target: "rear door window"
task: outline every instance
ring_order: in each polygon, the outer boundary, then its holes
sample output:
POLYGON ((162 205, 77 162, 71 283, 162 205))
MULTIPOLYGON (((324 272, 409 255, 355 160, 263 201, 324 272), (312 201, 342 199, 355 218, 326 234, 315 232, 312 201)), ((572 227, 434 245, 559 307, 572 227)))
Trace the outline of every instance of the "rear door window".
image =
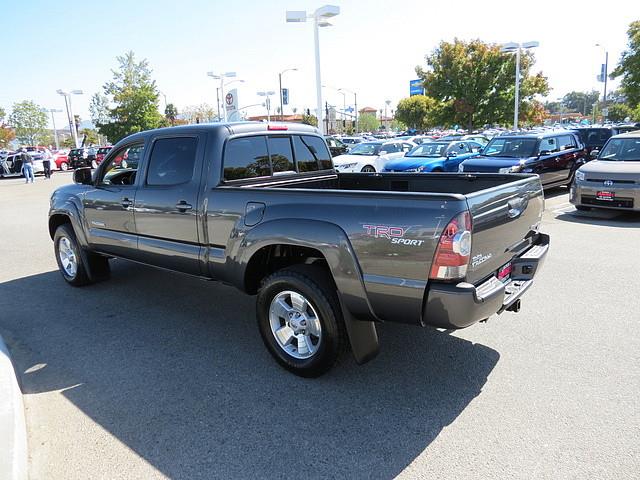
POLYGON ((574 139, 572 135, 563 135, 558 138, 558 147, 560 150, 564 150, 568 149, 575 148, 575 143, 574 139))
POLYGON ((540 141, 539 152, 543 152, 545 151, 550 152, 554 152, 558 151, 557 140, 557 138, 553 137, 549 137, 551 138, 545 138, 540 141))
POLYGON ((228 141, 225 150, 223 163, 224 167, 223 174, 224 180, 238 180, 248 178, 263 177, 271 175, 271 169, 265 136, 257 136, 253 137, 236 138, 228 141))
POLYGON ((320 170, 328 170, 333 169, 333 165, 329 151, 323 139, 319 137, 306 135, 301 137, 303 142, 308 148, 319 162, 320 170))
POLYGON ((188 182, 192 179, 196 159, 197 139, 193 137, 178 137, 174 138, 163 138, 159 139, 154 142, 150 157, 147 175, 147 184, 159 186, 176 185, 188 182))
POLYGON ((295 173, 295 169, 292 149, 290 137, 286 136, 280 137, 268 137, 268 148, 271 159, 272 170, 274 175, 286 173, 295 173))
POLYGON ((297 166, 300 173, 315 171, 320 170, 319 161, 311 150, 302 140, 300 136, 294 136, 293 141, 297 166))

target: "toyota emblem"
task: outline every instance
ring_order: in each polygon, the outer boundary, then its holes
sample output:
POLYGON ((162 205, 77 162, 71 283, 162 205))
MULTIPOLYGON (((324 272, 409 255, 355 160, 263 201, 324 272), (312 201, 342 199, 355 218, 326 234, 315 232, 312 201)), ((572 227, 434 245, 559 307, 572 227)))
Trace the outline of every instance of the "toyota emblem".
POLYGON ((611 180, 606 180, 602 183, 604 183, 604 186, 612 186, 614 182, 611 180))

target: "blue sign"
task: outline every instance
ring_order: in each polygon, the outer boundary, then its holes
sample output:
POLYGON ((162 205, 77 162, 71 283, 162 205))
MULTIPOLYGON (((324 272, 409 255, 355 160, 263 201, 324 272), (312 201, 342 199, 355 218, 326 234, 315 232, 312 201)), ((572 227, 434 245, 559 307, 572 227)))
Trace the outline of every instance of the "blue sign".
POLYGON ((287 88, 282 88, 282 97, 283 105, 288 105, 289 103, 289 89, 287 88))
POLYGON ((423 80, 419 79, 415 79, 417 80, 411 80, 410 83, 410 96, 417 95, 424 95, 424 89, 423 80))

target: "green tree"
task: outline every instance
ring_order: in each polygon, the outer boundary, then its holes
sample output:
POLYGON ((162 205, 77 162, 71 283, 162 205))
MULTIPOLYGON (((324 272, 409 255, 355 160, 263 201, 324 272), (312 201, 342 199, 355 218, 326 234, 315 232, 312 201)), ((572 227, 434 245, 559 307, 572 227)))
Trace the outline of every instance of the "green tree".
POLYGON ((565 111, 572 112, 578 112, 584 115, 591 115, 593 108, 593 104, 598 103, 600 93, 594 90, 590 92, 585 92, 573 91, 566 94, 563 98, 562 103, 565 111))
POLYGON ((608 105, 608 112, 607 119, 616 122, 620 122, 624 121, 626 117, 633 118, 633 109, 627 105, 620 103, 608 105))
POLYGON ((3 124, 6 117, 6 112, 4 108, 0 107, 0 124, 3 124))
POLYGON ((395 118, 411 128, 420 129, 425 129, 436 125, 436 119, 439 106, 437 101, 430 97, 422 95, 415 95, 400 100, 396 108, 395 114, 395 118))
MULTIPOLYGON (((211 122, 217 119, 217 113, 211 105, 207 103, 200 103, 202 104, 188 106, 183 109, 182 114, 183 118, 190 124, 211 122)), ((176 114, 177 116, 177 109, 176 114)))
MULTIPOLYGON (((491 45, 478 40, 467 42, 455 39, 453 43, 443 42, 430 54, 425 57, 428 68, 415 67, 417 74, 424 81, 425 93, 443 104, 439 110, 438 123, 447 126, 455 124, 466 125, 470 130, 475 126, 497 123, 509 123, 513 115, 515 88, 514 82, 515 62, 515 55, 501 52, 500 45, 491 45)), ((549 89, 547 79, 540 73, 530 76, 530 70, 534 62, 533 52, 523 51, 521 57, 520 72, 521 76, 520 93, 521 118, 527 121, 526 114, 528 105, 536 94, 545 95, 549 89)))
POLYGON ((113 71, 113 80, 107 83, 103 87, 105 95, 111 97, 114 107, 108 109, 109 122, 103 123, 97 123, 98 131, 112 141, 116 142, 130 134, 159 127, 164 119, 158 110, 159 94, 154 80, 151 79, 151 70, 146 59, 137 62, 134 53, 130 51, 123 56, 117 57, 119 65, 118 70, 113 71))
POLYGON ((87 146, 92 145, 96 145, 100 144, 100 139, 97 131, 93 129, 86 128, 79 132, 80 142, 84 137, 84 145, 87 146))
POLYGON ((166 105, 165 110, 165 116, 168 121, 169 121, 171 125, 175 125, 175 122, 178 115, 178 111, 174 104, 170 103, 166 105))
POLYGON ((12 112, 9 118, 9 124, 14 128, 16 137, 20 142, 32 145, 37 144, 40 137, 46 133, 47 121, 47 115, 40 106, 29 100, 24 101, 13 105, 12 112))
POLYGON ((104 125, 108 123, 110 119, 109 114, 109 101, 108 97, 100 93, 95 93, 91 98, 89 107, 90 117, 92 121, 95 125, 104 125))
POLYGON ((301 123, 317 127, 318 121, 316 116, 304 113, 302 117, 301 123))
POLYGON ((628 47, 622 54, 620 61, 610 76, 613 78, 622 77, 621 84, 621 89, 632 107, 640 104, 640 20, 631 23, 627 32, 629 40, 628 47))
POLYGON ((379 121, 374 114, 370 113, 361 113, 358 117, 358 128, 360 132, 373 132, 377 131, 380 125, 379 121))
POLYGON ((4 149, 8 147, 9 143, 15 138, 15 133, 12 128, 5 124, 6 112, 4 108, 0 107, 0 148, 4 149))

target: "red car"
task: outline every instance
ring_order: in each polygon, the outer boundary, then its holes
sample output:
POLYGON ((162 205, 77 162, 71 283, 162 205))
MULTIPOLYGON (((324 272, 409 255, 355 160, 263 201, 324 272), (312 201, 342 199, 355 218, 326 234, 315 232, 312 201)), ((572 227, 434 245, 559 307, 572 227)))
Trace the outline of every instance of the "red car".
POLYGON ((68 154, 62 151, 53 154, 53 159, 52 159, 55 164, 55 169, 66 171, 69 169, 69 165, 68 154))
POLYGON ((96 163, 99 165, 102 161, 104 158, 112 148, 112 146, 102 146, 104 147, 99 147, 96 156, 96 163))

